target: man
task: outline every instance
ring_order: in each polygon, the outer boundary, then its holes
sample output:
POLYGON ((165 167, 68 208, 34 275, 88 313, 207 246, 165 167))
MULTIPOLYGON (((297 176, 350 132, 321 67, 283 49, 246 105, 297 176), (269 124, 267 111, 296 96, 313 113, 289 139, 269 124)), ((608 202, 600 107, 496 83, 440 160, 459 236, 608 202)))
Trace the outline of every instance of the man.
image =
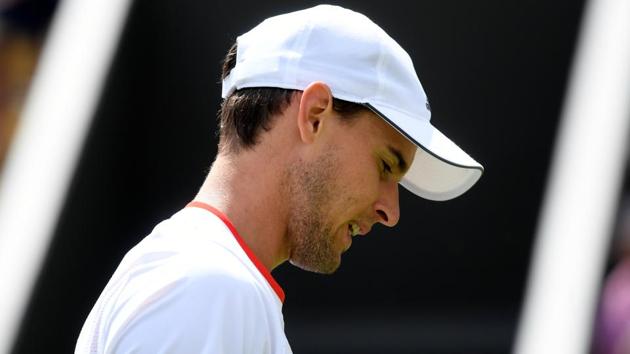
POLYGON ((393 227, 399 220, 398 182, 419 196, 434 200, 447 200, 462 194, 480 178, 483 168, 431 125, 428 102, 408 54, 380 28, 363 15, 336 6, 321 6, 270 18, 239 38, 226 57, 223 69, 223 102, 221 107, 219 152, 199 193, 187 207, 159 225, 124 258, 87 319, 77 343, 76 353, 291 353, 285 334, 282 313, 283 292, 269 272, 285 261, 313 272, 332 273, 340 266, 342 253, 349 249, 353 236, 366 234, 376 222, 393 227))

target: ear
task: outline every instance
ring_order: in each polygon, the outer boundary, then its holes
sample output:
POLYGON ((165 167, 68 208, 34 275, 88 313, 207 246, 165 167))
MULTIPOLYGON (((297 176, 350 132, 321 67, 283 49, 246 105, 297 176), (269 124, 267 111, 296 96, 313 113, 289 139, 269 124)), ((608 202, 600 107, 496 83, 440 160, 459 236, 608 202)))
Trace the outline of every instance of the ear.
POLYGON ((319 135, 324 125, 333 112, 333 101, 332 93, 328 85, 322 82, 317 81, 312 83, 304 89, 300 101, 297 119, 297 123, 302 141, 308 143, 312 143, 319 135))

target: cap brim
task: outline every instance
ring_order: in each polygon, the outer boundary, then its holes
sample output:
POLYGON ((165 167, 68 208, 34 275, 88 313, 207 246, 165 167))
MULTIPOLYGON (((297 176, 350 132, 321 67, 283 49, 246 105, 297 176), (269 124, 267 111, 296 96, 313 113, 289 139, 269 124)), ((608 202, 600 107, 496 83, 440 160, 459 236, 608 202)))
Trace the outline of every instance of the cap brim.
POLYGON ((364 105, 383 119, 418 147, 414 160, 400 184, 413 193, 423 198, 438 201, 449 200, 461 195, 473 186, 479 179, 483 173, 483 166, 472 158, 436 128, 427 120, 410 117, 401 111, 384 106, 377 106, 368 103, 364 105))

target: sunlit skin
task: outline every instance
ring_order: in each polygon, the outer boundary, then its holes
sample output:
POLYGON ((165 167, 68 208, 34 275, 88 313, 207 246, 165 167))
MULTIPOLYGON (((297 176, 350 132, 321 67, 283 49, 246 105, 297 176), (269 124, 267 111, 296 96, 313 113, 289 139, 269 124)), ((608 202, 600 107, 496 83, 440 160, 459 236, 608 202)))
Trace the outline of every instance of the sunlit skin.
POLYGON ((287 260, 303 269, 324 273, 334 272, 341 264, 341 254, 350 247, 353 234, 367 234, 376 222, 393 227, 400 218, 398 195, 398 184, 414 157, 416 147, 388 124, 367 109, 350 121, 343 121, 333 109, 331 91, 325 83, 315 82, 293 98, 288 108, 280 115, 274 118, 272 129, 261 134, 258 144, 251 149, 243 149, 237 153, 219 153, 196 199, 213 205, 224 212, 259 259, 270 270, 287 260))

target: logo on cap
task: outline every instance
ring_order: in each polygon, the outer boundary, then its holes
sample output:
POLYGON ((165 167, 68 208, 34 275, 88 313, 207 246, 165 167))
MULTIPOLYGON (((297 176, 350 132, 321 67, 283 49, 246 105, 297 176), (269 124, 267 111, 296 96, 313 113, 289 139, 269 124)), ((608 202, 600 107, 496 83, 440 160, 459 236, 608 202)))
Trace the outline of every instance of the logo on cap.
POLYGON ((425 104, 426 108, 429 112, 431 112, 431 108, 428 99, 425 104))

